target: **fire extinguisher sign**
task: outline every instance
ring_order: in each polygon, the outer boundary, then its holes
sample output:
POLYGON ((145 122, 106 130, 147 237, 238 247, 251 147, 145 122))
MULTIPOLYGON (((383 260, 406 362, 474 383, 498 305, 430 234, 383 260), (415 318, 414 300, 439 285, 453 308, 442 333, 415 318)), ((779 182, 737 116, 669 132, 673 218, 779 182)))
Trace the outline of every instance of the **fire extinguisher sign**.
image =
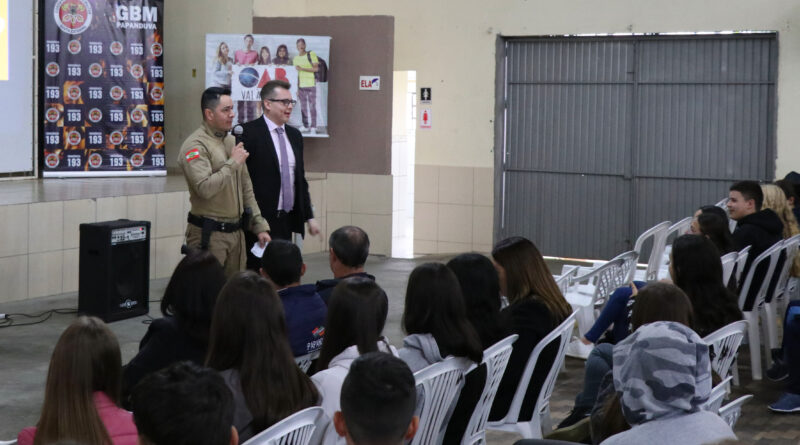
POLYGON ((432 114, 430 108, 420 108, 419 123, 421 129, 432 129, 432 114))

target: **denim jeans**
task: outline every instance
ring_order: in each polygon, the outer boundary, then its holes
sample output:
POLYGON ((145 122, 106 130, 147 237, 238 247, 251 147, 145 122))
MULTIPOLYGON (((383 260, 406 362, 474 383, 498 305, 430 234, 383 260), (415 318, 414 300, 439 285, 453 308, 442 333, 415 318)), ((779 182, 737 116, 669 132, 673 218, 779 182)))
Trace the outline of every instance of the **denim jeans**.
POLYGON ((602 343, 596 345, 587 358, 585 365, 585 372, 584 383, 582 392, 577 395, 575 401, 575 408, 583 408, 590 409, 594 406, 602 379, 608 371, 612 369, 613 345, 609 343, 602 343))

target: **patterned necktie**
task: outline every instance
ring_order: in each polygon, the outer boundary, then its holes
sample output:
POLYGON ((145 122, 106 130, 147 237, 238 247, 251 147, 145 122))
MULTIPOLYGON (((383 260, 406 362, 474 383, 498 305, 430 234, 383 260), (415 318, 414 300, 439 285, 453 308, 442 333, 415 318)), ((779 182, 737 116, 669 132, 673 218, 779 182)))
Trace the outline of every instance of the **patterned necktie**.
POLYGON ((293 209, 294 195, 293 184, 291 183, 290 168, 288 154, 285 140, 283 135, 284 129, 278 126, 275 130, 278 135, 280 154, 281 193, 282 201, 282 205, 280 209, 288 212, 293 209))

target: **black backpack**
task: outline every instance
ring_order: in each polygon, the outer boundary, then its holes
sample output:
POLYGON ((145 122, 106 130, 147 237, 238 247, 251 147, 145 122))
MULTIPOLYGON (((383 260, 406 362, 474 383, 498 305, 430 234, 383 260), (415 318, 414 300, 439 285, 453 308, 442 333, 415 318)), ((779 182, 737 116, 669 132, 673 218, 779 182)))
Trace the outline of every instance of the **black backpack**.
MULTIPOLYGON (((318 82, 327 82, 328 73, 328 69, 326 61, 322 57, 317 56, 318 62, 318 70, 314 74, 315 80, 318 82)), ((311 52, 308 52, 307 55, 309 62, 313 65, 311 57, 311 52)))

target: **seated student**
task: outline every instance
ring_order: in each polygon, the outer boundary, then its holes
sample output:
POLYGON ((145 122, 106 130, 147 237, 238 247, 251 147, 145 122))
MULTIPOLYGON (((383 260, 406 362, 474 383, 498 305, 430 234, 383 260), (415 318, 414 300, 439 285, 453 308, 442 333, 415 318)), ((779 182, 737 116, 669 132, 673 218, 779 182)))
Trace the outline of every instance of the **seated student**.
MULTIPOLYGON (((646 324, 661 321, 667 321, 679 323, 687 327, 692 326, 694 316, 691 302, 686 294, 673 284, 662 282, 652 283, 638 295, 631 319, 631 327, 633 331, 646 324)), ((594 365, 604 374, 600 381, 595 402, 591 412, 591 439, 593 444, 599 443, 606 438, 631 428, 622 416, 619 400, 614 390, 612 369, 613 361, 613 347, 596 356, 594 365)))
POLYGON ((317 291, 325 303, 328 303, 334 288, 341 280, 351 277, 361 277, 370 279, 374 281, 375 277, 365 272, 364 266, 368 257, 370 244, 368 235, 361 228, 354 226, 343 226, 331 233, 329 240, 329 265, 334 277, 333 279, 321 280, 316 283, 317 291))
POLYGON ((730 232, 729 220, 725 212, 722 208, 715 206, 703 206, 699 210, 692 222, 689 234, 703 235, 709 238, 717 248, 721 256, 737 250, 730 232))
MULTIPOLYGON (((800 412, 800 301, 795 300, 790 302, 784 320, 783 349, 783 360, 779 363, 782 367, 781 372, 780 379, 787 379, 785 388, 785 392, 780 395, 779 400, 769 405, 769 409, 775 412, 784 413, 789 413, 800 412)), ((774 367, 769 370, 772 371, 774 367)))
POLYGON ((123 403, 127 404, 127 396, 138 381, 146 375, 163 368, 174 362, 188 360, 198 364, 204 364, 208 346, 208 337, 212 315, 217 296, 226 279, 223 268, 218 261, 209 251, 199 250, 192 250, 178 263, 166 288, 161 304, 162 318, 154 320, 148 327, 147 332, 140 342, 139 351, 123 369, 123 403))
MULTIPOLYGON (((507 367, 500 384, 489 416, 489 420, 500 420, 506 415, 530 355, 536 344, 567 318, 571 314, 572 310, 560 291, 536 246, 530 240, 520 237, 513 237, 501 241, 493 248, 492 255, 498 273, 501 291, 508 299, 510 305, 501 311, 512 332, 520 336, 515 343, 507 367)), ((536 400, 557 352, 557 344, 553 344, 542 352, 534 369, 520 412, 520 420, 527 420, 531 418, 536 400)))
MULTIPOLYGON (((500 314, 501 305, 498 274, 491 261, 483 255, 475 253, 464 253, 448 261, 447 266, 455 275, 459 283, 467 313, 467 318, 476 330, 483 350, 487 349, 510 334, 500 314)), ((465 375, 465 382, 447 426, 443 444, 457 444, 461 442, 468 423, 481 396, 485 385, 487 370, 485 364, 482 364, 465 375)))
POLYGON ((468 358, 475 362, 481 362, 483 353, 478 335, 466 316, 466 310, 458 281, 453 272, 442 263, 425 263, 415 268, 409 277, 402 320, 402 326, 407 335, 403 341, 403 347, 398 351, 399 357, 407 363, 414 373, 451 355, 468 358))
MULTIPOLYGON (((763 193, 758 183, 754 181, 742 181, 734 184, 730 187, 729 198, 727 205, 730 218, 737 221, 737 226, 732 235, 738 251, 747 246, 751 246, 751 248, 740 279, 745 280, 753 260, 770 247, 782 239, 783 223, 774 211, 767 209, 762 209, 763 199, 763 193)), ((769 264, 763 263, 755 272, 743 309, 750 310, 754 302, 755 296, 762 283, 769 264)))
POLYGON ((341 398, 341 410, 334 414, 333 421, 336 431, 341 437, 345 437, 348 445, 401 445, 411 440, 415 434, 419 424, 419 418, 414 413, 416 401, 416 386, 414 377, 407 365, 401 360, 389 354, 378 352, 370 352, 354 360, 342 385, 341 398))
POLYGON ((327 312, 327 307, 318 294, 313 284, 301 285, 300 280, 306 270, 299 247, 286 240, 272 240, 266 247, 261 260, 261 274, 270 280, 278 290, 278 294, 283 304, 288 330, 289 340, 293 354, 297 357, 318 351, 321 347, 324 330, 324 323, 327 312))
POLYGON ((663 321, 643 325, 632 334, 613 348, 613 385, 619 396, 622 413, 625 420, 632 428, 609 437, 601 443, 607 445, 642 444, 704 444, 736 438, 730 426, 715 413, 703 410, 702 406, 708 399, 712 388, 711 369, 708 347, 696 333, 682 323, 663 321))
POLYGON ((281 302, 269 281, 252 271, 236 273, 221 290, 212 321, 207 366, 219 371, 234 396, 234 415, 233 424, 239 433, 239 439, 243 442, 291 414, 319 403, 319 394, 309 378, 296 364, 288 342, 286 323, 281 302))
MULTIPOLYGON (((800 197, 800 173, 795 171, 791 171, 780 181, 785 182, 787 186, 791 186, 794 191, 794 197, 800 197)), ((797 220, 800 221, 800 204, 796 199, 792 202, 793 208, 793 212, 797 220)))
POLYGON ((673 243, 671 252, 670 273, 673 283, 686 293, 692 303, 694 315, 692 328, 702 337, 707 335, 729 324, 742 319, 742 313, 738 306, 738 299, 726 286, 722 281, 722 268, 719 252, 712 241, 708 237, 697 235, 684 235, 677 238, 673 243))
POLYGON ((121 355, 117 338, 104 322, 94 317, 80 316, 62 333, 53 351, 48 372, 42 409, 37 426, 23 429, 16 438, 18 445, 47 444, 63 440, 70 440, 87 444, 137 445, 137 432, 131 413, 119 407, 121 388, 121 355))
POLYGON ((233 415, 234 411, 233 396, 220 375, 211 369, 201 367, 189 361, 177 363, 147 376, 134 388, 132 396, 133 417, 138 430, 140 445, 237 445, 239 439, 236 429, 233 425, 233 415))
MULTIPOLYGON (((384 291, 371 279, 360 277, 343 279, 334 289, 329 302, 323 346, 316 364, 316 372, 311 378, 321 395, 322 400, 321 405, 328 417, 333 418, 335 412, 340 410, 340 397, 342 384, 353 361, 362 354, 378 351, 386 352, 396 355, 397 351, 382 335, 388 312, 388 299, 384 291)), ((331 425, 325 435, 325 444, 338 443, 342 444, 346 441, 337 435, 331 425)))

